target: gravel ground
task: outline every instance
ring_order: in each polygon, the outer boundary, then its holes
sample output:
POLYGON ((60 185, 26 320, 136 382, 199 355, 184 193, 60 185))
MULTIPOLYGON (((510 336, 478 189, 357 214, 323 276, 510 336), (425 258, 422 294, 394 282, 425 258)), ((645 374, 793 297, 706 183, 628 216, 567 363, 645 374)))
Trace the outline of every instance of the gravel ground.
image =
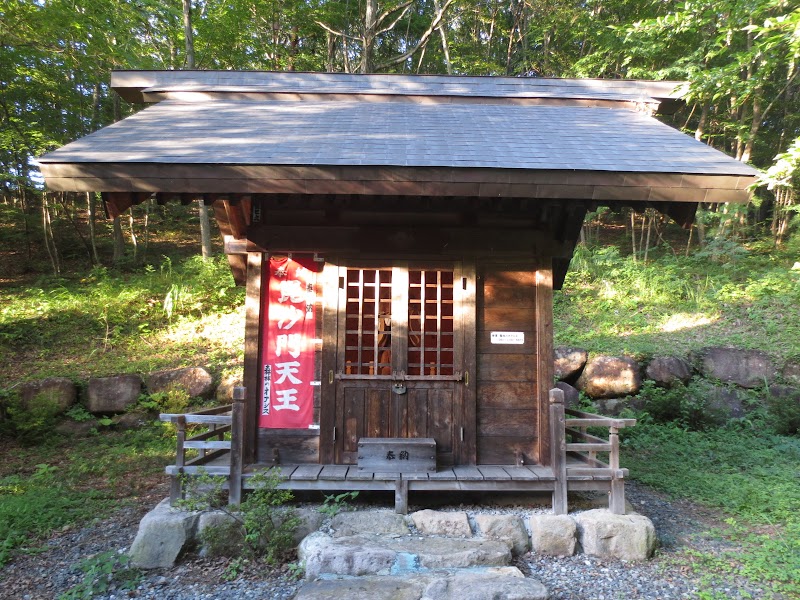
MULTIPOLYGON (((634 509, 654 521, 661 546, 655 558, 643 564, 608 561, 582 555, 565 558, 547 558, 529 554, 518 559, 516 565, 527 575, 537 579, 547 586, 554 600, 662 599, 696 598, 701 574, 690 568, 687 560, 677 560, 689 550, 716 552, 725 550, 724 541, 708 532, 720 525, 714 513, 685 502, 671 502, 652 490, 629 482, 626 486, 628 498, 634 509)), ((120 508, 113 517, 76 528, 57 532, 30 553, 21 555, 0 571, 0 600, 53 600, 81 581, 84 575, 75 565, 81 560, 106 551, 124 552, 133 540, 141 517, 166 495, 166 488, 159 488, 140 498, 133 505, 120 508)), ((290 599, 299 585, 286 568, 269 570, 261 565, 245 565, 241 578, 226 583, 221 578, 229 562, 224 559, 202 559, 193 557, 168 570, 149 571, 133 591, 113 590, 95 597, 110 600, 134 598, 156 600, 185 600, 290 599)), ((728 580, 710 584, 706 581, 703 588, 725 598, 764 598, 763 590, 745 581, 728 580)), ((492 506, 471 504, 439 506, 439 510, 465 510, 472 516, 478 512, 531 514, 535 509, 512 503, 492 506)), ((379 506, 386 509, 389 500, 383 499, 379 506)))

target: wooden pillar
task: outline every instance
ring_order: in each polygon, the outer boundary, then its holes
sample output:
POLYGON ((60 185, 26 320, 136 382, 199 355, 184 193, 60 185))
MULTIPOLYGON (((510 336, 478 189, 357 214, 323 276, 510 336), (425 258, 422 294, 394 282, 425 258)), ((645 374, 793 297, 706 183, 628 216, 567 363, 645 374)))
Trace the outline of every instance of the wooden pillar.
POLYGON ((537 413, 539 421, 537 449, 538 454, 536 460, 546 466, 552 457, 549 419, 550 393, 554 381, 553 330, 553 286, 552 259, 546 258, 539 266, 536 272, 535 311, 536 357, 535 386, 537 413))
POLYGON ((243 431, 242 448, 243 460, 251 464, 255 462, 257 429, 257 416, 259 412, 259 394, 261 379, 259 371, 261 339, 261 314, 262 272, 264 256, 261 252, 248 252, 247 259, 246 307, 245 324, 245 346, 243 383, 249 395, 243 406, 243 431))
POLYGON ((624 481, 619 465, 619 441, 618 428, 611 426, 609 436, 609 441, 611 445, 611 450, 609 454, 609 466, 612 471, 611 489, 609 493, 609 510, 614 514, 625 515, 625 504, 624 481))
POLYGON ((551 389, 549 393, 550 405, 549 409, 551 446, 551 463, 555 479, 553 495, 553 512, 557 515, 568 514, 567 489, 566 452, 564 394, 561 389, 551 389))
POLYGON ((185 449, 184 445, 186 436, 186 417, 182 415, 175 418, 177 444, 176 455, 176 474, 172 475, 171 479, 170 496, 170 505, 174 505, 177 500, 181 499, 183 495, 182 482, 183 468, 185 465, 185 449))
POLYGON ((397 514, 407 514, 408 510, 408 493, 409 481, 401 476, 398 476, 395 482, 395 510, 397 514))
POLYGON ((229 479, 229 504, 235 506, 241 504, 243 461, 244 421, 245 408, 246 388, 242 387, 234 387, 233 396, 231 434, 231 459, 229 479))

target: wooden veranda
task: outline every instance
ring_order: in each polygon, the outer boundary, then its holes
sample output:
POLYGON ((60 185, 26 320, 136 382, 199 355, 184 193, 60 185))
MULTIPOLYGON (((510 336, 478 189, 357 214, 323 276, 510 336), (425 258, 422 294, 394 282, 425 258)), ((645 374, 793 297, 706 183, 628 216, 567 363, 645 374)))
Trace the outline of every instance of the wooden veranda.
POLYGON ((624 480, 629 472, 619 466, 619 429, 635 425, 635 419, 611 418, 563 407, 563 391, 554 388, 550 393, 550 416, 552 443, 551 465, 525 465, 522 461, 506 465, 459 465, 439 468, 434 472, 385 472, 366 470, 356 465, 318 464, 244 464, 241 451, 245 390, 237 387, 233 404, 188 414, 161 414, 161 420, 174 423, 177 429, 176 464, 165 467, 171 479, 171 503, 184 496, 183 478, 205 474, 226 478, 230 504, 239 505, 244 491, 252 487, 250 481, 254 474, 265 469, 277 469, 281 479, 279 487, 292 490, 337 491, 394 491, 396 513, 407 513, 409 493, 417 491, 466 492, 530 492, 551 494, 554 514, 566 514, 568 510, 568 492, 573 491, 598 491, 608 493, 608 507, 614 514, 625 514, 624 480), (586 431, 590 428, 608 429, 608 437, 604 439, 586 431), (188 459, 186 450, 195 450, 197 455, 188 459), (188 426, 195 426, 192 437, 188 437, 188 426))

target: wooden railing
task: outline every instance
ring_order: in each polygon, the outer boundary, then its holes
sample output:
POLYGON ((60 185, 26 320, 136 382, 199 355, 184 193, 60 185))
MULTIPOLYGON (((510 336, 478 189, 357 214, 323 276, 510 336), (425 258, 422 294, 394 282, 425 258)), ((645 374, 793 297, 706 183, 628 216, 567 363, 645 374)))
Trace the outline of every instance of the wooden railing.
POLYGON ((171 422, 176 426, 177 449, 175 465, 167 467, 167 472, 171 478, 170 502, 173 503, 183 496, 182 474, 195 474, 204 471, 211 475, 229 475, 229 504, 239 504, 241 499, 242 451, 242 429, 245 392, 245 388, 237 387, 234 391, 234 400, 232 404, 184 414, 161 413, 160 421, 171 422), (206 429, 187 438, 187 427, 191 424, 196 424, 206 429), (229 454, 231 462, 221 465, 211 465, 212 461, 229 454), (190 460, 186 460, 186 450, 198 450, 198 455, 190 460), (230 433, 230 440, 225 439, 226 433, 230 433))
POLYGON ((563 391, 554 388, 550 393, 550 408, 553 468, 559 483, 554 494, 554 508, 558 514, 566 514, 567 510, 566 498, 568 481, 581 479, 602 480, 610 480, 609 503, 609 510, 615 514, 625 514, 624 480, 628 473, 627 469, 620 468, 619 457, 619 429, 636 425, 636 420, 606 417, 601 415, 565 408, 563 401, 563 391), (589 432, 590 427, 608 429, 607 440, 589 432))

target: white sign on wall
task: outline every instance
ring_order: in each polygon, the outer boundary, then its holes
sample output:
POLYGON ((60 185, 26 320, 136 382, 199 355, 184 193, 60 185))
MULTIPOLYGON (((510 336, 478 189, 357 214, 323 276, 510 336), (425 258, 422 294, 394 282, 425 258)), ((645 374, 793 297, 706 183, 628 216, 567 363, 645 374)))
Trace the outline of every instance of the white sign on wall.
POLYGON ((491 344, 503 344, 520 345, 524 344, 524 332, 500 332, 492 331, 490 335, 491 344))

